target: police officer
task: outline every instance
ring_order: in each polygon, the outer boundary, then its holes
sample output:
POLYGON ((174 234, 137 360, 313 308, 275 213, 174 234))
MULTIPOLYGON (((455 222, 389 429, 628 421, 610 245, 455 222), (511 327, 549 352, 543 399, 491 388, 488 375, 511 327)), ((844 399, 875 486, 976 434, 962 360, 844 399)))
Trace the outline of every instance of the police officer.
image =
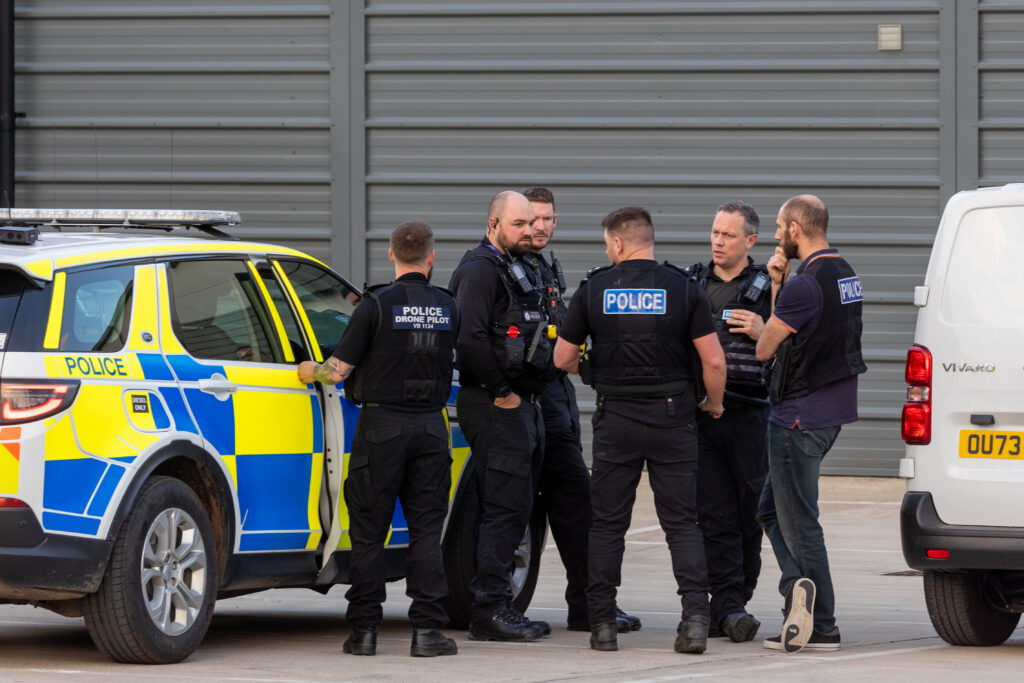
POLYGON ((450 293, 428 283, 434 260, 434 235, 428 224, 415 221, 402 224, 392 232, 388 254, 395 267, 395 282, 368 288, 332 356, 322 365, 307 360, 298 367, 300 381, 336 384, 344 380, 347 397, 363 406, 356 425, 344 494, 349 514, 352 545, 347 617, 353 629, 342 650, 353 655, 374 655, 383 602, 386 596, 383 548, 398 498, 408 521, 407 595, 413 600, 408 613, 414 629, 411 648, 412 656, 455 655, 457 645, 438 630, 448 621, 442 604, 447 594, 440 541, 447 511, 451 477, 451 462, 448 433, 444 411, 451 386, 454 348, 459 322, 456 304, 450 293))
POLYGON ((769 473, 759 503, 758 515, 782 571, 778 590, 785 598, 785 619, 781 634, 763 641, 764 647, 794 653, 802 649, 839 650, 841 637, 834 614, 835 600, 823 531, 818 519, 818 481, 821 464, 837 438, 842 426, 858 420, 857 376, 867 370, 861 351, 863 291, 855 271, 826 240, 829 213, 824 203, 814 195, 797 195, 781 206, 776 220, 779 245, 767 263, 772 282, 773 310, 757 343, 756 356, 763 361, 775 356, 769 380, 770 411, 767 438, 769 473), (787 281, 793 258, 801 261, 795 275, 787 281))
POLYGON ((756 519, 757 505, 767 471, 765 440, 768 406, 762 363, 755 357, 755 344, 771 311, 771 281, 765 266, 755 265, 748 253, 758 240, 759 218, 754 208, 744 202, 734 201, 719 206, 711 228, 712 262, 695 264, 687 269, 709 297, 718 337, 726 355, 727 375, 723 418, 715 420, 698 413, 698 520, 703 534, 711 592, 710 613, 710 636, 727 636, 736 643, 753 640, 761 623, 744 608, 754 593, 761 566, 762 529, 756 519))
POLYGON ((541 292, 529 279, 527 268, 519 258, 529 251, 535 216, 528 199, 518 192, 506 191, 495 196, 489 205, 486 234, 478 246, 466 253, 450 278, 463 320, 456 347, 461 388, 457 398, 458 419, 474 454, 472 459, 479 496, 479 524, 475 575, 471 583, 473 598, 469 636, 473 640, 530 641, 551 633, 548 623, 530 621, 513 606, 509 575, 516 549, 528 524, 543 453, 543 423, 538 403, 550 365, 552 343, 547 334, 548 321, 541 292))
POLYGON ((659 520, 666 535, 682 605, 682 616, 675 645, 676 652, 699 653, 705 650, 708 631, 708 589, 703 540, 696 520, 697 435, 694 421, 696 368, 700 366, 707 395, 699 406, 715 418, 721 417, 726 362, 714 328, 708 299, 695 281, 678 268, 654 262, 654 236, 650 214, 641 207, 625 207, 609 214, 602 222, 608 258, 612 265, 590 272, 573 297, 555 349, 555 365, 571 373, 580 371, 579 346, 591 338, 584 376, 598 393, 594 425, 592 488, 593 523, 590 534, 588 603, 592 649, 616 650, 615 594, 620 582, 625 533, 628 529, 637 486, 646 462, 659 520))
MULTIPOLYGON (((535 504, 544 510, 561 559, 566 571, 567 584, 565 595, 568 607, 567 629, 575 631, 590 631, 586 600, 588 539, 592 517, 590 499, 590 474, 583 460, 578 406, 574 387, 565 372, 552 367, 550 376, 541 393, 541 408, 544 426, 544 456, 535 504)), ((560 263, 552 252, 550 263, 541 251, 548 246, 557 224, 553 192, 546 187, 530 187, 523 192, 537 215, 529 251, 522 259, 532 267, 535 283, 541 287, 549 317, 556 328, 563 324, 566 312, 563 296, 566 284, 560 263)), ((641 620, 616 608, 616 622, 620 633, 641 629, 641 620)))

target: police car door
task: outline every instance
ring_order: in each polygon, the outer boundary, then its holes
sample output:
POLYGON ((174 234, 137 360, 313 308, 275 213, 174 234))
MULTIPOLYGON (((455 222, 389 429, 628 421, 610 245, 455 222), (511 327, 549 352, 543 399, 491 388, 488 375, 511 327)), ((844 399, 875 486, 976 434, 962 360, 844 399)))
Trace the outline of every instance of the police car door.
POLYGON ((171 334, 164 337, 165 355, 183 390, 184 398, 210 452, 222 459, 236 484, 238 551, 315 551, 321 539, 319 504, 324 447, 322 412, 315 390, 297 381, 295 348, 287 340, 280 314, 270 301, 267 289, 254 264, 243 258, 206 259, 170 261, 165 266, 170 295, 171 334))
MULTIPOLYGON (((310 342, 313 359, 320 363, 330 355, 346 328, 360 296, 356 289, 333 273, 320 266, 309 262, 289 260, 273 260, 273 270, 295 304, 305 335, 310 342)), ((342 387, 322 387, 324 394, 326 449, 326 487, 330 505, 329 526, 323 559, 325 570, 321 580, 329 581, 333 574, 328 567, 334 551, 352 548, 347 531, 349 526, 347 513, 342 494, 342 482, 347 473, 348 457, 359 407, 344 397, 342 387)), ((401 541, 401 533, 395 534, 395 528, 406 527, 402 517, 397 523, 393 520, 393 529, 388 538, 388 545, 401 541)))

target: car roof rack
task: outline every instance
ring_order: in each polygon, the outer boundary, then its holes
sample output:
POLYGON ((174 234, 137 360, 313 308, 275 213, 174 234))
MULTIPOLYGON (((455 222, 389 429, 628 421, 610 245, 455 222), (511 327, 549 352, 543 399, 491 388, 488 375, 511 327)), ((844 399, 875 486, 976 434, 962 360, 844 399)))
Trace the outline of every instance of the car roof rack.
POLYGON ((59 231, 66 227, 92 227, 95 232, 105 229, 120 228, 143 229, 156 229, 170 232, 176 228, 195 229, 221 239, 238 240, 216 226, 234 226, 242 223, 238 212, 209 210, 142 209, 76 209, 0 208, 0 225, 23 226, 49 226, 59 231))

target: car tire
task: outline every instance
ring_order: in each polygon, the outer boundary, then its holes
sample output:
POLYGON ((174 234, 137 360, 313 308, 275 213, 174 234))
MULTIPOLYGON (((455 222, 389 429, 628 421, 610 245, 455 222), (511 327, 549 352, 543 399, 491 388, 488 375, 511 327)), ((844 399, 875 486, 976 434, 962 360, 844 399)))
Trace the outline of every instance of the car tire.
POLYGON ((100 650, 120 663, 161 664, 180 662, 197 649, 207 630, 212 616, 218 581, 218 570, 214 532, 202 503, 194 491, 180 480, 155 475, 142 486, 131 510, 119 529, 99 591, 83 599, 83 612, 90 636, 100 650))
POLYGON ((1018 624, 1021 614, 1000 610, 988 596, 991 589, 982 571, 948 572, 929 570, 924 572, 924 589, 927 608, 932 624, 941 638, 952 645, 965 646, 992 646, 1001 644, 1007 640, 1018 624))
MULTIPOLYGON (((443 551, 445 570, 449 589, 445 607, 451 628, 467 629, 471 619, 472 596, 471 584, 476 568, 476 534, 479 510, 479 495, 471 460, 462 476, 464 484, 454 503, 443 551)), ((516 551, 511 579, 514 606, 521 612, 525 612, 529 607, 537 584, 541 557, 546 538, 547 526, 543 510, 536 505, 531 515, 530 523, 519 546, 516 551)))

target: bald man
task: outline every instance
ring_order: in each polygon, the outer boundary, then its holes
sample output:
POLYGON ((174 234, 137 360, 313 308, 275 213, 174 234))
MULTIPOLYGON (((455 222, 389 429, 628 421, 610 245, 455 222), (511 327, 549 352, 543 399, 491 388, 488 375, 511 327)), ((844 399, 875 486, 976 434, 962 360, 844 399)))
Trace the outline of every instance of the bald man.
POLYGON ((465 254, 452 276, 450 286, 456 296, 462 320, 456 346, 461 388, 457 398, 458 419, 472 450, 473 469, 480 498, 476 572, 471 584, 473 596, 469 635, 472 640, 532 641, 551 633, 548 623, 531 621, 514 607, 509 574, 516 550, 529 523, 534 494, 543 456, 543 421, 539 403, 550 365, 552 344, 547 335, 548 320, 542 290, 533 285, 520 258, 529 252, 536 212, 524 195, 508 190, 495 196, 489 206, 484 240, 465 254))
POLYGON ((767 265, 772 282, 772 314, 757 342, 755 354, 760 362, 774 358, 769 384, 770 409, 767 440, 769 471, 759 503, 758 515, 782 571, 779 589, 785 600, 785 619, 781 635, 764 640, 764 647, 794 653, 802 649, 839 650, 840 636, 834 613, 835 599, 823 534, 818 518, 818 479, 822 461, 837 438, 842 425, 857 421, 857 376, 867 370, 861 352, 863 291, 859 279, 849 264, 827 243, 828 211, 823 201, 812 195, 800 195, 787 200, 778 211, 776 240, 780 243, 767 265), (787 280, 793 258, 802 261, 794 277, 787 280))

